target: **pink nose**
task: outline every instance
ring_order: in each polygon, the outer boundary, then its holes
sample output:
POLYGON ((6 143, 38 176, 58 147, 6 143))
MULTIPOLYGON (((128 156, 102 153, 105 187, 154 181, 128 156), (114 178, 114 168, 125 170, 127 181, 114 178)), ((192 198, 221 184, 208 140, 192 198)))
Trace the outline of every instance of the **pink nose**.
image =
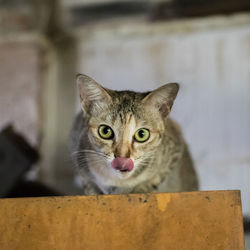
POLYGON ((129 158, 121 157, 116 157, 112 162, 112 167, 117 170, 120 170, 122 172, 128 172, 132 170, 134 166, 133 160, 129 158))

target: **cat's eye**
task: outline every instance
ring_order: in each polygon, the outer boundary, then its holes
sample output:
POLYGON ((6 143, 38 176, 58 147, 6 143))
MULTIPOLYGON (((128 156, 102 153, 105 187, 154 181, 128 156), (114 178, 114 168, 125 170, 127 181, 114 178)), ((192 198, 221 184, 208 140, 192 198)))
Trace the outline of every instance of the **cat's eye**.
POLYGON ((149 139, 150 135, 150 133, 148 129, 142 128, 140 129, 138 129, 135 134, 134 137, 137 142, 142 142, 140 143, 147 141, 149 139))
POLYGON ((112 139, 114 137, 114 133, 112 129, 109 126, 105 125, 100 125, 98 129, 98 133, 101 138, 106 139, 112 139))

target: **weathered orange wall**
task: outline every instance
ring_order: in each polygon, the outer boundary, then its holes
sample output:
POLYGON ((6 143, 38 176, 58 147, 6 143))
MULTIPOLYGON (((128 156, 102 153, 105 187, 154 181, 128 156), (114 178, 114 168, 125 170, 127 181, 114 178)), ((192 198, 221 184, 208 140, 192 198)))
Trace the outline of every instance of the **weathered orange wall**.
POLYGON ((66 197, 9 199, 0 199, 0 250, 22 249, 26 250, 43 249, 48 250, 52 249, 69 250, 79 249, 108 250, 117 249, 121 250, 144 249, 163 249, 172 250, 186 249, 190 250, 213 249, 233 250, 244 249, 241 203, 239 191, 213 191, 207 192, 147 194, 92 196, 86 197, 82 196, 66 197))

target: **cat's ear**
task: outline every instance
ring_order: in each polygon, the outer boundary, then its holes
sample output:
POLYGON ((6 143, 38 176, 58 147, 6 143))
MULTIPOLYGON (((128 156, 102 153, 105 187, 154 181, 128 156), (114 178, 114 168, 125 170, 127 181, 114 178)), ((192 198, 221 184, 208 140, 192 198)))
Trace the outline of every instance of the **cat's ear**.
POLYGON ((82 108, 84 112, 89 113, 93 108, 102 109, 110 100, 111 102, 111 98, 107 91, 99 84, 93 79, 90 77, 86 75, 80 74, 78 74, 76 80, 80 95, 81 100, 82 108))
POLYGON ((163 116, 164 117, 166 117, 170 112, 179 89, 179 84, 175 83, 169 83, 162 86, 151 92, 144 98, 142 102, 146 105, 154 106, 159 109, 159 110, 163 116))

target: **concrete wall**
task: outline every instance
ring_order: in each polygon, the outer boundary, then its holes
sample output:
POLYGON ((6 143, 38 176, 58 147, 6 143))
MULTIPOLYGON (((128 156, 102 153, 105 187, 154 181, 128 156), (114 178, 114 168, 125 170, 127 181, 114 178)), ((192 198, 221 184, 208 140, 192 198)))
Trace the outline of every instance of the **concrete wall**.
POLYGON ((24 134, 29 141, 35 146, 37 146, 40 129, 40 122, 41 122, 39 114, 41 105, 41 100, 40 96, 41 90, 41 48, 37 38, 29 36, 25 38, 15 37, 3 39, 0 38, 0 97, 0 129, 9 124, 13 125, 15 129, 24 134))
POLYGON ((0 3, 0 82, 0 130, 9 124, 12 124, 16 130, 24 135, 32 145, 37 147, 40 152, 41 158, 37 168, 28 175, 34 179, 39 178, 44 182, 67 193, 72 193, 73 179, 73 171, 69 154, 68 153, 68 136, 71 126, 74 114, 75 94, 74 90, 75 66, 76 56, 75 56, 73 39, 61 30, 59 24, 62 25, 59 15, 58 1, 41 1, 16 0, 8 2, 0 3))
POLYGON ((250 15, 238 15, 229 17, 217 17, 184 21, 149 24, 143 23, 135 25, 121 24, 90 26, 76 33, 80 40, 78 45, 79 63, 78 71, 90 75, 107 87, 117 89, 149 90, 157 87, 164 83, 173 81, 181 83, 181 90, 174 106, 172 116, 181 124, 183 131, 191 150, 200 179, 202 190, 219 189, 241 189, 242 193, 244 213, 250 215, 250 188, 249 184, 250 172, 250 53, 250 15))

